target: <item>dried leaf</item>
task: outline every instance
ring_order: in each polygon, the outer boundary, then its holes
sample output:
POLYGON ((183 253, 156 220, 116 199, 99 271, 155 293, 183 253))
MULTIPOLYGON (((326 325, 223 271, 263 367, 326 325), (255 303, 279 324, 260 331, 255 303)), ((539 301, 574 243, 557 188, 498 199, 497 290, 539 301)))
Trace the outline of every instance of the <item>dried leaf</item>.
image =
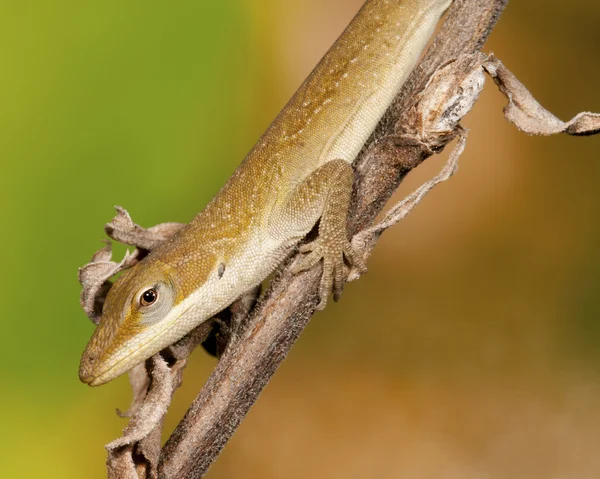
POLYGON ((178 223, 165 223, 157 225, 148 229, 141 227, 133 222, 127 210, 119 206, 115 206, 117 214, 111 221, 105 225, 105 231, 108 236, 121 243, 131 245, 135 247, 149 252, 155 249, 164 241, 169 238, 182 229, 185 225, 178 223))
POLYGON ((140 475, 138 473, 138 469, 132 459, 132 453, 133 447, 130 446, 114 452, 110 455, 107 461, 107 477, 110 479, 140 479, 140 475))
POLYGON ((112 255, 112 243, 108 240, 102 240, 103 243, 105 243, 105 247, 102 248, 93 254, 91 261, 93 263, 98 263, 107 262, 111 261, 112 255))
POLYGON ((138 411, 146 396, 150 382, 150 378, 147 371, 145 363, 141 363, 129 371, 129 380, 133 394, 132 401, 130 406, 124 413, 117 409, 117 414, 121 417, 126 418, 130 418, 138 411))
POLYGON ((148 229, 149 232, 153 233, 158 241, 162 242, 171 237, 182 229, 186 225, 181 223, 171 222, 162 223, 149 228, 148 229))
MULTIPOLYGON (((131 419, 123 432, 123 436, 106 445, 109 456, 107 462, 110 470, 113 463, 119 466, 112 469, 125 469, 129 471, 123 464, 130 463, 133 467, 140 466, 141 458, 146 462, 141 465, 146 477, 155 477, 160 451, 160 439, 163 421, 174 390, 172 373, 165 360, 159 355, 155 355, 150 359, 151 369, 150 373, 151 377, 149 388, 144 400, 131 419)), ((117 475, 108 477, 121 477, 117 475)))
POLYGON ((587 112, 580 113, 568 122, 563 122, 543 107, 539 103, 519 80, 497 58, 491 57, 489 61, 484 64, 484 68, 492 77, 502 93, 506 96, 509 102, 504 111, 506 119, 522 131, 531 135, 540 135, 547 136, 564 132, 571 135, 592 135, 600 132, 600 114, 587 112))
POLYGON ((132 266, 137 262, 137 250, 132 254, 127 251, 123 260, 119 263, 111 261, 112 253, 111 241, 105 240, 106 246, 93 255, 91 262, 79 269, 78 278, 82 288, 80 299, 80 304, 88 316, 94 324, 98 324, 101 314, 103 304, 111 284, 108 279, 119 272, 132 266))
POLYGON ((470 112, 478 98, 485 84, 485 76, 482 66, 488 57, 480 52, 473 52, 462 56, 438 69, 429 80, 425 88, 419 95, 416 103, 409 113, 413 117, 412 121, 398 125, 399 131, 408 136, 416 136, 432 150, 435 150, 452 140, 456 134, 459 123, 466 114, 470 112))
POLYGON ((164 406, 165 402, 169 401, 172 390, 171 378, 169 372, 169 368, 165 360, 160 355, 156 355, 151 358, 152 366, 150 385, 146 397, 147 399, 134 415, 125 429, 123 437, 117 439, 108 444, 106 447, 109 452, 114 449, 127 445, 131 445, 147 436, 154 427, 159 424, 167 410, 164 406))

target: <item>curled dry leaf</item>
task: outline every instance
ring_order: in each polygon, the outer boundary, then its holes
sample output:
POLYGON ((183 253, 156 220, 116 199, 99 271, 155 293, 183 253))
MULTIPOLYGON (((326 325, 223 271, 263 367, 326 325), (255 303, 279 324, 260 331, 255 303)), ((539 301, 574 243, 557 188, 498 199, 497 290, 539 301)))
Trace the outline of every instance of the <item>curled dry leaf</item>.
POLYGON ((131 477, 156 477, 156 472, 160 450, 160 437, 163 421, 174 390, 171 370, 164 359, 159 355, 155 355, 148 362, 150 366, 150 383, 144 400, 130 420, 123 432, 123 436, 107 444, 109 477, 114 478, 121 478, 121 474, 128 473, 132 470, 139 474, 131 477))
POLYGON ((470 112, 478 98, 485 84, 485 77, 482 66, 488 56, 480 52, 465 54, 441 67, 432 75, 423 91, 418 95, 416 103, 409 113, 412 121, 398 125, 400 131, 409 136, 415 136, 426 145, 430 150, 435 151, 444 146, 456 136, 459 123, 466 114, 470 112))
POLYGON ((531 135, 540 135, 547 136, 563 132, 572 135, 592 135, 600 132, 600 114, 587 112, 580 113, 568 122, 563 122, 543 107, 539 103, 519 80, 497 58, 490 57, 489 61, 484 63, 485 70, 490 74, 501 91, 507 98, 509 103, 504 109, 504 113, 507 120, 512 123, 520 130, 531 135))
POLYGON ((117 414, 121 417, 126 418, 130 418, 136 413, 143 402, 146 396, 150 382, 150 378, 147 371, 145 363, 143 363, 138 365, 129 371, 129 380, 133 394, 132 401, 130 406, 124 413, 117 409, 117 414))
POLYGON ((196 328, 189 334, 176 343, 130 371, 130 381, 134 393, 134 397, 129 411, 120 415, 132 418, 123 432, 123 436, 107 445, 109 478, 129 477, 129 471, 136 471, 134 477, 153 478, 157 477, 157 470, 161 447, 161 438, 163 422, 174 392, 181 384, 183 370, 192 351, 207 338, 213 326, 207 321, 196 328))
POLYGON ((147 229, 140 226, 133 222, 127 210, 119 206, 115 206, 117 214, 110 222, 105 225, 105 231, 108 236, 121 243, 134 246, 139 249, 149 252, 155 249, 164 241, 169 238, 182 229, 184 225, 180 223, 163 223, 147 229))
MULTIPOLYGON (((212 333, 213 327, 210 321, 206 321, 198 326, 194 330, 179 341, 165 349, 161 354, 164 357, 168 358, 168 363, 172 372, 177 372, 185 367, 188 357, 199 344, 206 340, 208 336, 212 333)), ((146 364, 142 363, 132 369, 129 373, 129 381, 133 392, 133 396, 131 404, 128 410, 123 413, 117 408, 117 413, 120 417, 129 418, 135 415, 145 400, 150 382, 150 376, 147 370, 146 364)), ((174 389, 180 385, 180 377, 175 385, 174 383, 174 389)))
POLYGON ((96 324, 99 322, 104 301, 112 283, 108 280, 117 273, 134 265, 138 260, 138 252, 137 250, 132 254, 127 251, 122 261, 118 263, 111 260, 112 256, 112 246, 109 240, 105 240, 106 246, 93 255, 91 262, 79 269, 78 278, 82 288, 80 299, 80 304, 90 319, 96 324))

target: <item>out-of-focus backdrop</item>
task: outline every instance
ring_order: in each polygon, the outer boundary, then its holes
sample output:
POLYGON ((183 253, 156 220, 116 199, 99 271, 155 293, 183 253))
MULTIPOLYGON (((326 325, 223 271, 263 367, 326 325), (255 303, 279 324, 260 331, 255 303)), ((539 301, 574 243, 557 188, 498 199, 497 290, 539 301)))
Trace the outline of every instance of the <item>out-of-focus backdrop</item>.
MULTIPOLYGON (((209 474, 209 478, 593 478, 600 477, 600 159, 600 138, 529 138, 504 121, 501 111, 504 101, 490 81, 465 125, 472 131, 457 175, 433 191, 405 221, 384 235, 369 264, 369 274, 347 287, 342 301, 314 319, 209 474)), ((113 215, 113 204, 127 207, 136 222, 147 226, 166 221, 189 221, 216 192, 359 7, 362 0, 348 0, 175 2, 34 0, 30 2, 2 2, 0 9, 0 216, 2 263, 0 435, 3 477, 104 478, 105 443, 118 436, 126 423, 113 412, 128 405, 130 394, 126 377, 94 390, 77 379, 79 357, 94 328, 79 308, 77 271, 101 245, 103 226, 113 215)), ((546 107, 565 120, 581 110, 600 110, 600 4, 595 0, 511 1, 487 47, 506 63, 546 107)), ((167 429, 172 430, 216 362, 198 350, 168 416, 167 429)), ((445 155, 429 160, 400 188, 397 199, 437 172, 445 155)))

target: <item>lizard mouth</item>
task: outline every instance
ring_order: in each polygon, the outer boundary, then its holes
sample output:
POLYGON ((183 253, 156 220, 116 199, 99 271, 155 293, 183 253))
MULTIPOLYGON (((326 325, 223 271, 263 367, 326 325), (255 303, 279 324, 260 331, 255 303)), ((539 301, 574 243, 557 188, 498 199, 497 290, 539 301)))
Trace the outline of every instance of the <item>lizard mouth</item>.
POLYGON ((147 348, 148 344, 152 342, 156 336, 154 336, 142 344, 131 349, 116 359, 114 355, 105 358, 102 353, 98 354, 93 348, 85 351, 81 359, 79 371, 79 377, 80 381, 93 387, 102 385, 132 369, 136 365, 146 359, 144 352, 147 348), (140 360, 134 363, 132 356, 139 356, 140 360))
POLYGON ((79 377, 80 381, 93 387, 102 385, 123 374, 132 368, 125 368, 121 371, 119 367, 123 365, 125 361, 135 353, 133 352, 114 363, 110 363, 101 369, 97 366, 103 366, 102 362, 97 362, 95 358, 89 355, 82 357, 79 373, 79 377))
POLYGON ((121 350, 114 353, 108 357, 104 357, 104 351, 99 354, 89 344, 81 359, 79 371, 79 377, 82 382, 93 387, 102 385, 127 372, 153 355, 159 352, 171 342, 160 344, 160 337, 168 330, 172 327, 176 320, 186 313, 190 306, 188 306, 173 317, 170 320, 156 328, 152 335, 140 344, 128 345, 125 351, 121 350), (153 345, 153 343, 159 343, 159 346, 153 345))
POLYGON ((127 371, 117 374, 111 374, 129 355, 115 363, 109 363, 107 364, 100 360, 93 354, 84 354, 81 360, 79 371, 79 377, 80 381, 93 387, 101 385, 127 371))
POLYGON ((98 358, 92 353, 88 353, 84 354, 81 360, 79 372, 79 377, 80 381, 93 387, 100 386, 125 373, 147 358, 144 358, 134 364, 129 364, 132 356, 136 355, 144 356, 143 352, 147 346, 154 338, 151 339, 119 359, 115 362, 112 361, 106 362, 98 358))
POLYGON ((79 377, 80 381, 84 383, 89 385, 93 385, 97 377, 94 371, 95 357, 89 354, 84 354, 81 360, 80 364, 79 373, 79 377))

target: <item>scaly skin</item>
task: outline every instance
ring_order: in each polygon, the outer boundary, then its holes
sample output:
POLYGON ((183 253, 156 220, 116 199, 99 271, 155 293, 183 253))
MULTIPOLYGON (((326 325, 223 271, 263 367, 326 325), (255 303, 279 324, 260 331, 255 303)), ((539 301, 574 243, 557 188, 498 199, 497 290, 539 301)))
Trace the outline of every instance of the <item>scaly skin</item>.
POLYGON ((330 292, 339 297, 343 282, 343 257, 362 271, 366 268, 351 249, 346 232, 346 219, 352 184, 352 162, 414 67, 436 24, 452 0, 369 0, 278 116, 219 193, 186 227, 121 276, 108 293, 101 320, 82 357, 79 374, 82 381, 94 386, 110 381, 179 339, 263 280, 275 269, 292 247, 309 232, 320 218, 318 239, 302 248, 308 254, 295 270, 308 269, 323 259, 324 270, 321 282, 319 308, 323 308, 330 292), (143 304, 142 294, 150 289, 156 290, 157 298, 152 304, 143 304))

